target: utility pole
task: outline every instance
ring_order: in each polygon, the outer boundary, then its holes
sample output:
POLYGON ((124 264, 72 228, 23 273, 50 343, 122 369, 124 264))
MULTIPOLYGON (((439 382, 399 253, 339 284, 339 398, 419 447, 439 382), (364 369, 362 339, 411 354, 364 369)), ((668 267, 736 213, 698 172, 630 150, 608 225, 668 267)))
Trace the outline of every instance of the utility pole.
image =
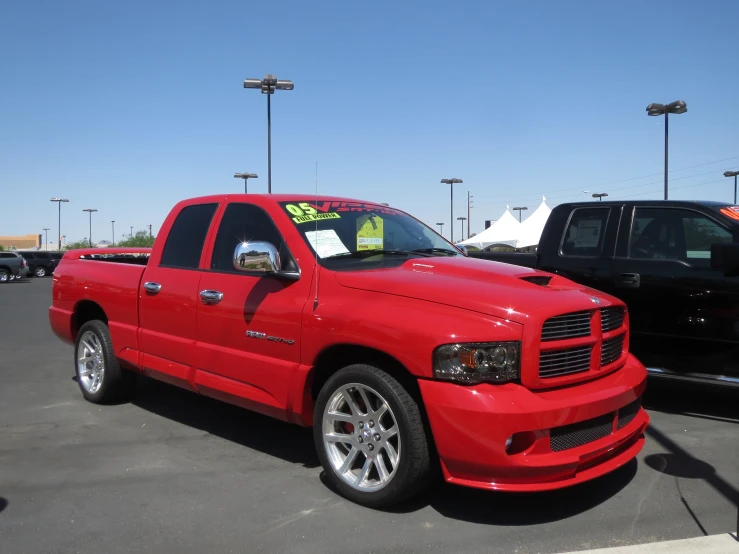
POLYGON ((45 232, 45 250, 48 251, 48 230, 50 230, 50 228, 43 228, 43 229, 45 232))
POLYGON ((152 238, 152 224, 150 224, 148 225, 150 238, 152 238))
POLYGON ((133 226, 130 226, 130 236, 132 239, 133 235, 133 226))

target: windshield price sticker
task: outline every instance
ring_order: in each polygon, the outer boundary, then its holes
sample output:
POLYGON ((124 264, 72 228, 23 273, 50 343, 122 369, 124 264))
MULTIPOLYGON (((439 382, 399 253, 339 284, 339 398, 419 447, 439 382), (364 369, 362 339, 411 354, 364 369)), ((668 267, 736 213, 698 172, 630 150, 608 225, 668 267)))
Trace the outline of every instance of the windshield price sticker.
POLYGON ((357 227, 357 251, 370 250, 378 250, 383 248, 383 231, 384 223, 381 217, 374 215, 363 215, 358 218, 356 223, 357 227))
POLYGON ((340 218, 339 214, 331 212, 320 212, 310 204, 306 202, 302 202, 298 204, 286 204, 285 209, 293 216, 292 220, 297 224, 328 219, 335 219, 340 218))

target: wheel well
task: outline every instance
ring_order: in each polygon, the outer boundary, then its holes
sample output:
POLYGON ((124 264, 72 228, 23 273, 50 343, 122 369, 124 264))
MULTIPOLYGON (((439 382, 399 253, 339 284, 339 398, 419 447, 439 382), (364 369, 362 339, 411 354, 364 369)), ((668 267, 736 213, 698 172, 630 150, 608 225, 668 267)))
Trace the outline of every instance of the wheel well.
POLYGON ((0 269, 3 269, 9 272, 11 272, 10 268, 8 266, 0 265, 0 269))
POLYGON ((100 320, 107 324, 108 320, 107 316, 100 305, 92 301, 85 300, 79 302, 75 307, 72 323, 73 338, 76 339, 77 333, 82 326, 87 322, 93 320, 100 320))
POLYGON ((331 376, 342 368, 355 364, 367 364, 376 366, 387 372, 400 382, 409 393, 420 399, 420 393, 416 379, 403 364, 393 357, 384 352, 371 348, 358 345, 345 344, 331 346, 320 353, 314 365, 310 387, 311 399, 315 401, 322 387, 331 376))

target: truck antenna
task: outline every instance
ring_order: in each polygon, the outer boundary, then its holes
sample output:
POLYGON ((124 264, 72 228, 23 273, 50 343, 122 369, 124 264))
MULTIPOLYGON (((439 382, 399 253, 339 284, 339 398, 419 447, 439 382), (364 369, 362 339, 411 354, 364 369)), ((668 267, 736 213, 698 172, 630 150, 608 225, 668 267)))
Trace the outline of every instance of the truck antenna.
MULTIPOLYGON (((315 273, 316 277, 315 292, 313 309, 316 310, 318 306, 318 283, 319 276, 318 253, 318 218, 316 218, 315 223, 315 273)), ((318 205, 318 163, 316 160, 315 169, 315 184, 316 208, 318 205)))

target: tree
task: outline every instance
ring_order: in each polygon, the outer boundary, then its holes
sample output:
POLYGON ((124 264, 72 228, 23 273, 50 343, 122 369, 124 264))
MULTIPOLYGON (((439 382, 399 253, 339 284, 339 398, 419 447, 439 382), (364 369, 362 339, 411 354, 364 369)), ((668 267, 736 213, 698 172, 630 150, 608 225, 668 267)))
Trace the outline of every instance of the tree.
POLYGON ((87 238, 84 238, 81 240, 70 243, 67 243, 64 247, 65 250, 69 250, 89 248, 89 242, 87 238))
POLYGON ((4 251, 5 249, 6 248, 2 245, 0 245, 0 251, 4 251))
POLYGON ((116 245, 116 247, 126 247, 130 248, 137 247, 137 248, 144 247, 152 247, 154 241, 154 237, 150 237, 149 232, 145 230, 138 230, 133 237, 128 237, 119 241, 116 245))

